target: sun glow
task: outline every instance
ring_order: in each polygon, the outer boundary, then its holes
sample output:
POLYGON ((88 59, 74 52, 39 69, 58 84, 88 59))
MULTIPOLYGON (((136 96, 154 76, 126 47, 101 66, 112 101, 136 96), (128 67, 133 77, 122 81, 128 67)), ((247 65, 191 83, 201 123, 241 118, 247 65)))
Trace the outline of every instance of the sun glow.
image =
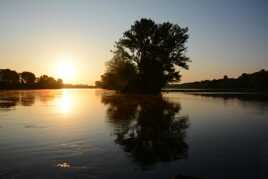
POLYGON ((60 113, 65 114, 70 113, 72 110, 74 102, 69 91, 65 90, 64 90, 62 94, 61 98, 59 98, 56 104, 57 104, 57 108, 60 113))
POLYGON ((73 58, 70 56, 62 56, 56 60, 58 61, 56 66, 55 71, 57 77, 62 79, 65 82, 69 83, 74 81, 75 79, 76 72, 75 67, 73 63, 73 58))

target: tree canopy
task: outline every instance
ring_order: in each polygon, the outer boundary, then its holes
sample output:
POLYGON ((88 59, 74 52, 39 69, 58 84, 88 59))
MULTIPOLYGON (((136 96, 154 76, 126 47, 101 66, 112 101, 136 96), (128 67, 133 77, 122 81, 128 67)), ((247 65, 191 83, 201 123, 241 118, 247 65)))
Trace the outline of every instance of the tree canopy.
POLYGON ((25 72, 27 71, 23 72, 20 74, 21 80, 22 83, 25 84, 34 84, 36 79, 36 78, 35 74, 31 72, 25 72))
POLYGON ((163 87, 169 82, 179 81, 181 76, 179 72, 179 67, 186 69, 188 69, 189 58, 185 55, 186 49, 185 44, 189 37, 188 32, 188 28, 183 28, 178 25, 167 22, 156 24, 152 19, 141 19, 135 22, 128 31, 124 32, 123 36, 115 43, 115 50, 113 50, 114 56, 107 64, 106 72, 101 77, 101 81, 96 82, 96 85, 105 88, 113 89, 128 92, 151 93, 159 93, 162 87, 163 87))

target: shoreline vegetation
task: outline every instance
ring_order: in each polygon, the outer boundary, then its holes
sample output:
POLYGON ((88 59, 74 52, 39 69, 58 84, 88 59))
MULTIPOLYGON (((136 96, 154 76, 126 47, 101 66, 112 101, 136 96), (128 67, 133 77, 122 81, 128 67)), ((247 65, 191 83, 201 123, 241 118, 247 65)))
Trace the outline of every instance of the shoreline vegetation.
POLYGON ((0 69, 0 90, 24 90, 45 89, 59 89, 66 88, 64 89, 73 88, 95 88, 95 86, 92 86, 84 84, 64 84, 62 79, 56 79, 53 77, 45 75, 41 75, 40 77, 37 77, 34 73, 26 71, 19 73, 17 71, 9 69, 0 69))
POLYGON ((195 92, 264 92, 268 93, 268 71, 264 69, 261 70, 253 73, 245 73, 241 74, 238 78, 229 78, 229 77, 225 75, 222 79, 217 79, 200 81, 187 83, 179 84, 171 84, 167 85, 165 89, 162 90, 164 91, 168 91, 195 92))
POLYGON ((178 24, 173 24, 169 22, 157 23, 150 19, 142 18, 134 22, 130 29, 124 32, 121 38, 115 42, 112 59, 106 63, 106 69, 100 80, 95 82, 95 86, 80 84, 64 84, 62 79, 56 79, 50 76, 44 75, 37 77, 34 73, 26 71, 19 73, 13 70, 7 69, 0 69, 0 89, 50 89, 73 88, 101 88, 124 93, 149 94, 159 94, 162 92, 253 92, 268 93, 268 71, 264 69, 250 74, 244 73, 237 78, 230 78, 226 75, 221 79, 208 80, 178 84, 181 78, 180 69, 184 69, 188 70, 190 60, 186 53, 187 48, 186 44, 189 38, 188 28, 179 26, 178 24))
MULTIPOLYGON (((268 71, 264 69, 257 72, 251 73, 244 73, 237 78, 229 78, 225 76, 221 79, 206 80, 187 83, 177 84, 169 84, 165 87, 161 89, 161 92, 185 92, 189 93, 212 92, 218 93, 243 94, 268 94, 268 71)), ((18 90, 51 89, 86 89, 101 88, 100 86, 96 86, 83 84, 64 84, 61 79, 56 80, 52 77, 45 75, 41 75, 40 77, 36 77, 32 72, 26 72, 18 73, 15 71, 8 69, 0 69, 0 90, 18 90)))
POLYGON ((9 69, 0 69, 0 89, 5 90, 12 89, 59 89, 63 87, 63 80, 61 79, 54 79, 53 77, 45 75, 40 75, 42 76, 37 77, 34 73, 26 71, 19 73, 13 70, 9 69))
POLYGON ((63 84, 62 88, 67 89, 80 89, 87 88, 85 89, 90 88, 88 89, 92 88, 96 88, 96 87, 92 85, 80 84, 63 84))

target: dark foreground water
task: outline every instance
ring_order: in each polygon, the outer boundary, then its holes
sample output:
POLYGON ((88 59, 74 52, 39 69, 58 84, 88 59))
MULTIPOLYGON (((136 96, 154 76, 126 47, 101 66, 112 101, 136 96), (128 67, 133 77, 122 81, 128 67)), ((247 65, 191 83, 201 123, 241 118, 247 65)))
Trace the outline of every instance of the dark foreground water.
POLYGON ((163 179, 179 177, 181 175, 196 177, 202 179, 268 179, 268 102, 267 97, 254 94, 197 93, 191 94, 174 92, 170 93, 164 93, 163 97, 159 96, 120 95, 112 92, 92 89, 74 90, 45 90, 23 91, 0 91, 0 178, 24 179, 68 179, 73 178, 77 179, 90 178, 159 178, 163 179))

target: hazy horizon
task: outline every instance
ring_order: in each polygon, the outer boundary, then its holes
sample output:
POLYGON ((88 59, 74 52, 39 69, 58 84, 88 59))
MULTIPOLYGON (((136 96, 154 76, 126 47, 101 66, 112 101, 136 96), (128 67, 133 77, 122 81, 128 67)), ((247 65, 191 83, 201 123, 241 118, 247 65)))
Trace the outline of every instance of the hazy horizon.
POLYGON ((9 68, 20 72, 25 71, 32 71, 38 75, 45 74, 59 77, 69 74, 69 78, 63 79, 66 83, 74 83, 93 84, 105 70, 105 62, 111 59, 114 42, 119 39, 124 31, 128 30, 133 23, 143 17, 152 19, 157 23, 168 21, 184 27, 189 27, 190 38, 187 44, 188 49, 187 53, 191 60, 189 71, 182 70, 182 82, 189 82, 222 77, 226 75, 236 77, 243 73, 249 73, 268 68, 267 52, 268 42, 268 2, 264 0, 251 1, 247 0, 223 1, 217 1, 208 0, 200 2, 194 1, 158 1, 84 1, 80 0, 74 1, 49 0, 45 1, 37 0, 2 0, 0 4, 0 69, 9 68), (63 67, 69 69, 67 74, 63 67))

